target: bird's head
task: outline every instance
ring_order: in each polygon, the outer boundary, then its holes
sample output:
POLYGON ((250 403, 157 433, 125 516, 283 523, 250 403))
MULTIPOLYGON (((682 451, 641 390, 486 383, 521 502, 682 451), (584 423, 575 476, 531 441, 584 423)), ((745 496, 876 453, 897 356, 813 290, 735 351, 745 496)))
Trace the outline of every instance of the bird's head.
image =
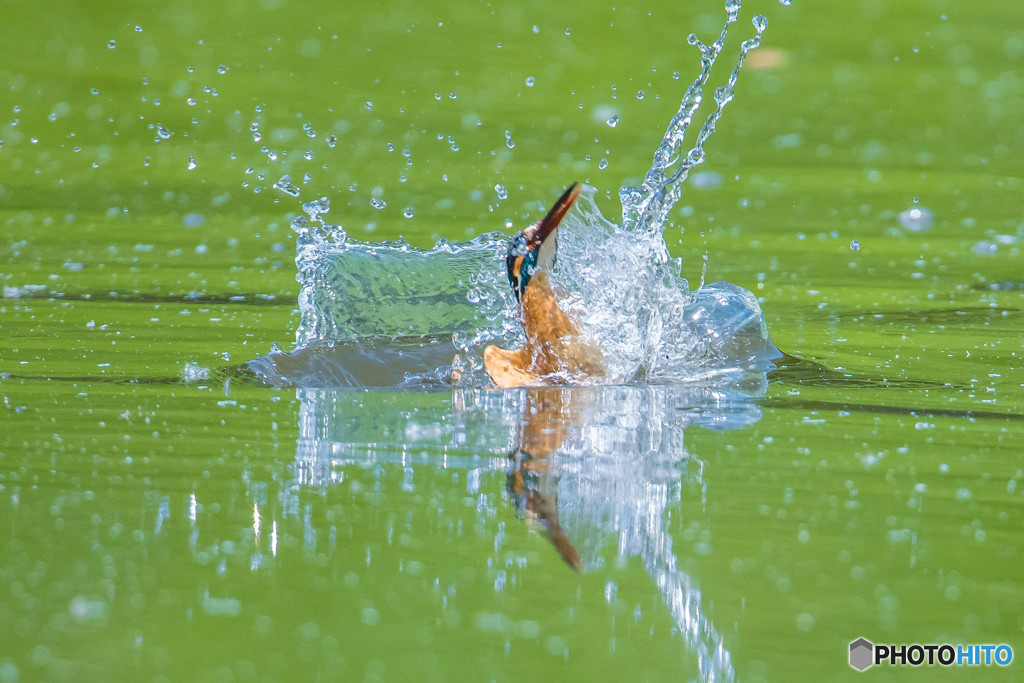
POLYGON ((539 269, 551 270, 555 262, 557 253, 557 229, 560 223, 579 195, 582 186, 574 182, 563 194, 543 219, 531 225, 513 237, 508 250, 506 260, 509 282, 517 300, 521 302, 532 275, 539 269))

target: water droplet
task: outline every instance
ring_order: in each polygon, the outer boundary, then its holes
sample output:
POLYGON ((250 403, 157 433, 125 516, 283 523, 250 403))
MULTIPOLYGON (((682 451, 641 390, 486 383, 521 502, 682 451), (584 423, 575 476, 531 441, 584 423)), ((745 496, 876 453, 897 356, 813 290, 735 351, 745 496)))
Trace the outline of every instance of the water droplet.
MULTIPOLYGON (((861 247, 860 241, 855 239, 850 241, 850 247, 851 251, 859 251, 861 247)), ((787 2, 783 4, 788 4, 787 2)))
POLYGON ((303 184, 307 184, 312 181, 312 175, 310 172, 306 172, 303 177, 303 184))
POLYGON ((638 90, 636 94, 636 98, 639 100, 643 100, 645 96, 645 94, 643 90, 638 90))
POLYGON ((565 35, 567 36, 571 35, 571 29, 567 27, 565 30, 565 35))
POLYGON ((298 197, 300 194, 300 189, 292 184, 290 175, 286 174, 280 177, 278 181, 273 184, 273 188, 293 197, 298 197))
POLYGON ((971 247, 972 252, 979 255, 990 255, 995 254, 998 250, 998 245, 993 242, 985 240, 981 240, 971 247))
POLYGON ((304 154, 304 158, 307 160, 313 160, 314 156, 313 151, 311 150, 307 150, 304 154))
POLYGON ((791 0, 779 0, 780 4, 784 6, 790 6, 791 4, 791 0))
POLYGON ((164 140, 168 139, 172 136, 172 132, 160 123, 156 123, 156 131, 159 139, 163 139, 164 140))
POLYGON ((915 206, 900 213, 898 217, 899 222, 904 228, 913 232, 918 232, 926 230, 931 227, 934 222, 934 216, 929 209, 915 206))
POLYGON ((620 115, 616 114, 610 117, 606 122, 609 127, 615 128, 620 120, 620 115))
POLYGON ((368 101, 364 104, 364 107, 369 111, 373 111, 374 106, 372 102, 368 101))
POLYGON ((759 34, 766 29, 768 24, 768 20, 765 16, 760 14, 756 14, 752 19, 752 23, 756 30, 759 34))
POLYGON ((913 199, 913 203, 916 204, 918 204, 920 200, 918 196, 915 196, 913 199))
POLYGON ((189 156, 187 167, 188 170, 193 170, 198 167, 197 166, 196 160, 191 156, 189 156))
POLYGON ((502 184, 497 184, 493 187, 497 194, 498 200, 504 200, 508 198, 508 194, 507 190, 502 184))
POLYGON ((374 208, 380 210, 386 208, 386 203, 383 199, 374 197, 370 199, 370 205, 374 208))
POLYGON ((599 169, 603 170, 607 168, 609 164, 608 160, 606 158, 602 158, 599 163, 598 165, 599 169))
POLYGON ((107 45, 109 49, 114 49, 116 46, 116 40, 110 40, 107 45))
POLYGON ((532 30, 534 34, 539 34, 540 31, 539 26, 535 25, 533 25, 532 30))
POLYGON ((449 98, 453 100, 457 99, 457 93, 455 92, 450 92, 449 94, 449 98))
POLYGON ((229 71, 229 67, 226 65, 220 64, 217 69, 217 73, 222 75, 225 74, 229 71))
POLYGON ((195 99, 190 97, 186 99, 186 103, 190 106, 195 106, 197 103, 195 99))
POLYGON ((328 135, 325 139, 329 147, 330 148, 334 148, 337 142, 337 137, 333 135, 328 135))
POLYGON ((525 83, 527 87, 533 87, 535 83, 535 80, 533 76, 530 76, 525 79, 525 83))
POLYGON ((140 33, 144 30, 143 29, 140 25, 136 25, 135 27, 135 31, 140 33))
POLYGON ((413 206, 406 206, 403 212, 403 216, 408 219, 413 218, 415 214, 413 206))
POLYGON ((510 130, 505 130, 505 136, 506 144, 509 149, 515 148, 515 143, 512 139, 511 132, 510 130))

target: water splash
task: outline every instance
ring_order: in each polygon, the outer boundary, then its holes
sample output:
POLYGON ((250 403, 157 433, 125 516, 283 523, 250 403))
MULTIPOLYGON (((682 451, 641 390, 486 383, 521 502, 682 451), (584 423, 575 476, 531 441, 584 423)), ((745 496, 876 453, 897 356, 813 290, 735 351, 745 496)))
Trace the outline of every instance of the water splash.
MULTIPOLYGON (((781 355, 770 339, 756 297, 747 290, 727 283, 713 283, 691 291, 681 274, 682 260, 671 257, 663 236, 668 215, 690 170, 704 161, 704 146, 730 100, 746 55, 758 45, 768 21, 759 15, 754 18, 755 37, 743 41, 737 61, 725 84, 714 90, 715 106, 686 152, 684 136, 701 104, 711 68, 722 51, 729 25, 737 21, 740 0, 726 2, 727 20, 716 41, 707 46, 692 34, 688 40, 701 51, 701 72, 688 89, 655 154, 642 186, 621 188, 622 226, 603 218, 594 201, 595 188, 586 187, 559 231, 559 258, 551 276, 563 294, 561 306, 578 321, 585 335, 600 345, 608 368, 600 383, 678 382, 736 370, 768 371, 781 355)), ((249 365, 260 378, 273 384, 382 386, 434 384, 453 381, 470 386, 489 382, 482 365, 482 351, 490 342, 508 348, 524 343, 516 304, 504 273, 508 237, 493 232, 461 244, 441 240, 431 249, 417 249, 403 241, 376 243, 351 239, 342 228, 322 220, 330 205, 326 198, 302 205, 306 215, 291 222, 298 235, 297 274, 301 319, 292 353, 275 352, 249 365)), ((286 192, 293 187, 286 176, 275 187, 286 192)), ((500 183, 494 187, 500 201, 508 196, 500 183)), ((370 205, 383 209, 385 200, 374 196, 370 205)))
POLYGON ((628 231, 662 231, 669 212, 680 197, 682 184, 691 170, 705 161, 704 145, 714 132, 726 106, 733 98, 740 71, 748 53, 760 45, 762 35, 767 26, 767 18, 756 14, 752 21, 756 34, 742 43, 736 62, 725 84, 714 90, 715 109, 707 116, 692 146, 684 152, 686 133, 704 100, 704 89, 709 79, 711 70, 723 50, 729 26, 736 21, 741 5, 740 0, 730 0, 726 2, 727 19, 717 39, 709 45, 705 44, 694 34, 688 35, 688 42, 699 49, 701 56, 701 70, 684 95, 678 111, 671 121, 642 184, 637 187, 624 187, 620 189, 623 225, 628 231))

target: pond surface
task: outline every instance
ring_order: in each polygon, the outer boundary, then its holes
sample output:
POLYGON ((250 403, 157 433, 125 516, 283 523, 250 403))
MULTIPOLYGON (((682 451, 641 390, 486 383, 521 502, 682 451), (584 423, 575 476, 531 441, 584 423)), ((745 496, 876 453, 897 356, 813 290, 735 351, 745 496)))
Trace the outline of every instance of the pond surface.
MULTIPOLYGON (((29 3, 0 2, 9 35, 0 69, 0 680, 394 680, 405 679, 824 680, 858 675, 847 663, 849 643, 1007 643, 1024 654, 1024 452, 1024 279, 1021 148, 1024 144, 1024 5, 1018 2, 746 2, 727 48, 733 55, 757 11, 770 21, 700 166, 684 186, 664 238, 689 282, 729 281, 756 294, 773 341, 786 355, 771 372, 734 372, 688 382, 498 391, 479 386, 366 389, 264 386, 238 367, 294 340, 301 321, 292 222, 307 201, 329 196, 332 220, 358 241, 405 238, 417 248, 525 227, 574 179, 588 183, 604 216, 619 217, 618 187, 638 184, 699 63, 687 34, 714 39, 725 15, 720 2, 617 4, 387 2, 352 6, 263 0, 145 6, 127 2, 65 3, 57 16, 29 3)), ((927 675, 1015 677, 1016 660, 1006 670, 928 669, 927 675)))

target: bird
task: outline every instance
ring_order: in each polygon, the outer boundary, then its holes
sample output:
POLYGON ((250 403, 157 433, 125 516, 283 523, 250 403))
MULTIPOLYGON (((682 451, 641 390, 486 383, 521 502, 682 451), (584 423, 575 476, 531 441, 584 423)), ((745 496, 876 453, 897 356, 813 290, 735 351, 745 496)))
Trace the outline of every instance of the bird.
POLYGON ((549 276, 557 257, 558 226, 580 194, 581 186, 574 182, 564 192, 543 219, 531 225, 513 237, 509 245, 506 260, 508 280, 517 304, 517 309, 524 332, 525 342, 523 346, 509 350, 491 344, 484 349, 484 367, 491 380, 501 388, 566 384, 605 375, 604 360, 599 346, 581 333, 578 323, 561 308, 549 276))

